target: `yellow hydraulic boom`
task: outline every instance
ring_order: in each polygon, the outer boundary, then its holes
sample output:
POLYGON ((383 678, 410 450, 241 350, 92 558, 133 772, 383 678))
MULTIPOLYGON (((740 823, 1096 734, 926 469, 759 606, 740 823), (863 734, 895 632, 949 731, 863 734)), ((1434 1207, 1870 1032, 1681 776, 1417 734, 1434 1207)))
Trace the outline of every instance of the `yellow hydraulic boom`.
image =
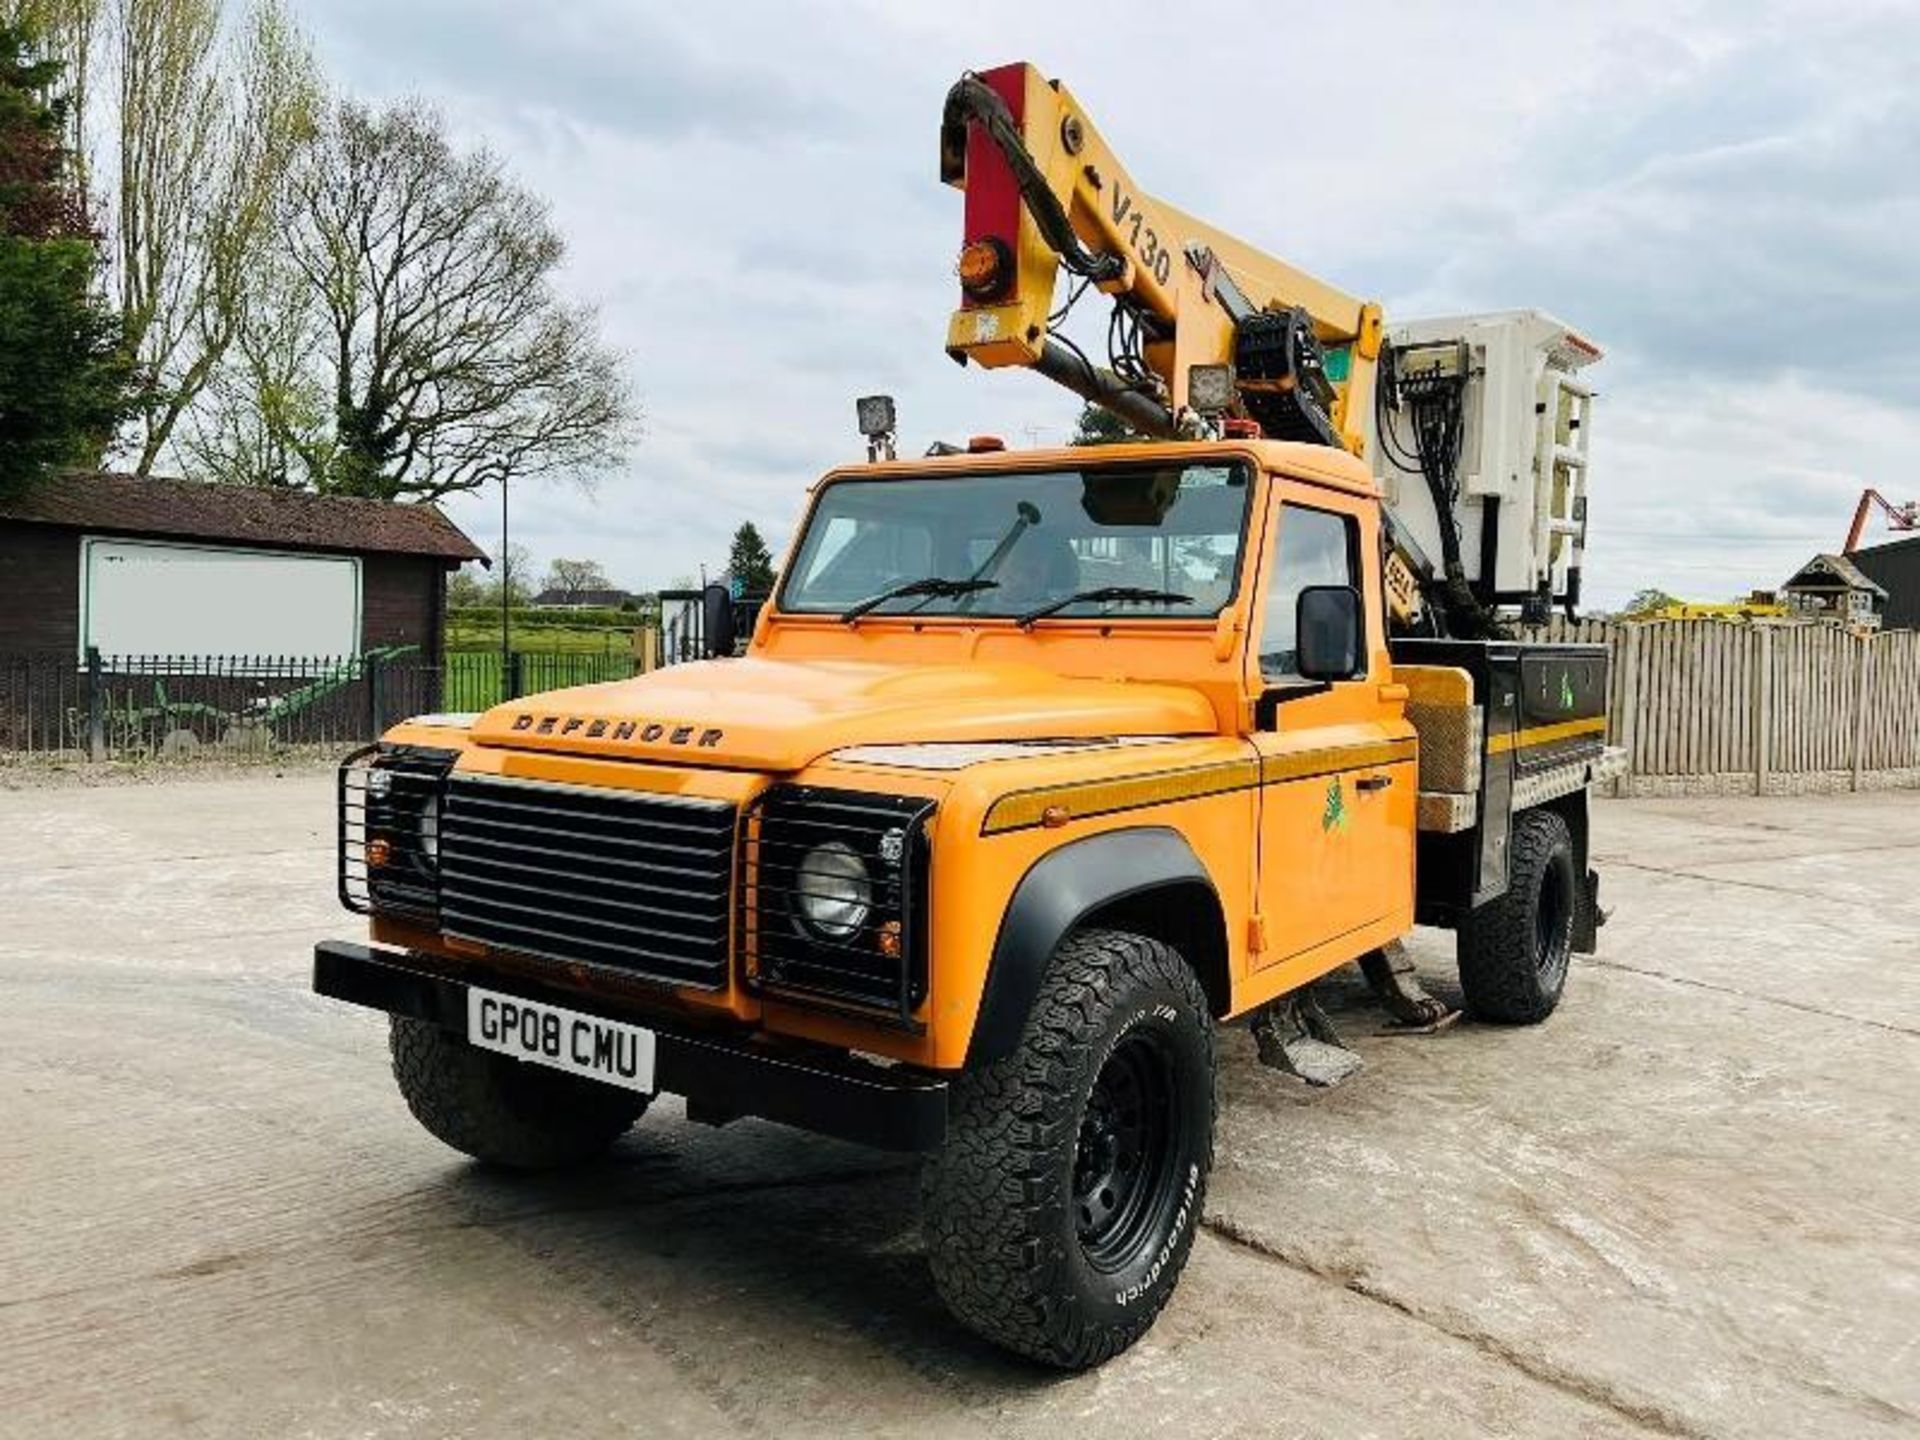
POLYGON ((948 354, 989 367, 1027 365, 1115 412, 1145 433, 1167 436, 1198 432, 1201 412, 1257 421, 1269 437, 1320 441, 1362 454, 1383 332, 1379 305, 1355 298, 1182 212, 1140 189, 1068 90, 1023 62, 963 77, 948 94, 941 131, 941 179, 965 191, 965 239, 958 265, 962 299, 948 330, 948 354), (1073 277, 1069 303, 1090 285, 1114 299, 1108 366, 1097 366, 1054 329, 1056 283, 1063 268, 1073 277))

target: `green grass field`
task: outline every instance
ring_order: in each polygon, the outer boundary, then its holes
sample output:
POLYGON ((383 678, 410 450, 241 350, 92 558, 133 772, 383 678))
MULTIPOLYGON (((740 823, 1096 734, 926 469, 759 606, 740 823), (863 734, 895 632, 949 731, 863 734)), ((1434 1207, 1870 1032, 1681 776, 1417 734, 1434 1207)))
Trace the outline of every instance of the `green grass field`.
MULTIPOLYGON (((522 652, 632 656, 634 627, 524 625, 515 623, 511 630, 512 649, 522 652)), ((450 620, 446 630, 446 648, 450 651, 491 651, 497 654, 500 648, 500 630, 497 619, 489 625, 463 618, 450 620)))
MULTIPOLYGON (((558 688, 629 678, 635 671, 636 631, 651 624, 651 616, 639 613, 600 611, 562 613, 516 610, 510 621, 510 645, 519 663, 519 695, 527 695, 558 688)), ((445 629, 445 704, 450 711, 482 710, 507 698, 503 684, 499 613, 468 607, 450 609, 445 629)))
MULTIPOLYGON (((530 695, 550 690, 629 678, 636 672, 631 652, 624 650, 604 654, 592 651, 515 650, 519 665, 518 695, 530 695)), ((499 650, 448 650, 445 659, 443 706, 450 711, 480 711, 509 698, 502 683, 502 658, 499 650)))

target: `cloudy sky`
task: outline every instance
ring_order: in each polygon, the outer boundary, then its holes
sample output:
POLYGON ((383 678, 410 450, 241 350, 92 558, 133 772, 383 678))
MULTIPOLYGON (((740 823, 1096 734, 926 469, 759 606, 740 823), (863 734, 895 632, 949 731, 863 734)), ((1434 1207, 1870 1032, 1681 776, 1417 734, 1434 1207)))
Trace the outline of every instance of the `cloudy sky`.
MULTIPOLYGON (((959 371, 941 354, 962 199, 935 179, 941 97, 960 71, 1025 58, 1069 84, 1147 189, 1386 307, 1389 318, 1526 306, 1552 310, 1608 347, 1595 438, 1589 593, 1603 607, 1650 583, 1705 600, 1777 583, 1816 549, 1837 549, 1863 484, 1912 499, 1920 484, 1920 10, 1909 3, 1516 5, 1350 3, 1335 7, 1181 3, 655 3, 633 0, 303 0, 323 62, 342 87, 370 96, 423 95, 549 199, 572 248, 565 286, 600 305, 608 337, 627 353, 648 428, 628 467, 593 490, 529 484, 514 497, 514 528, 538 557, 594 556, 624 585, 651 588, 723 561, 731 529, 750 517, 780 550, 811 478, 860 453, 851 400, 877 390, 900 398, 904 449, 990 431, 1016 444, 1064 440, 1078 403, 1030 373, 959 371)), ((451 506, 483 544, 497 535, 496 497, 451 506)))

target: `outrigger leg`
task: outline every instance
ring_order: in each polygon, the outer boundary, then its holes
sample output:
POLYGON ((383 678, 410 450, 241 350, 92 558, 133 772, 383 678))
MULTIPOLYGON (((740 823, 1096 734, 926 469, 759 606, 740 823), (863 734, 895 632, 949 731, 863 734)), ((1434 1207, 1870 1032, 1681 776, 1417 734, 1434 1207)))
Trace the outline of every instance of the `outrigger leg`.
POLYGON ((1383 1034, 1432 1034, 1444 1029, 1458 1020, 1460 1013, 1424 990, 1418 980, 1414 962, 1403 943, 1395 940, 1381 949, 1368 953, 1358 964, 1376 997, 1393 1019, 1383 1034))
POLYGON ((1319 1087, 1332 1087, 1349 1078, 1363 1067, 1363 1059, 1345 1045, 1328 1016, 1320 1007, 1309 988, 1301 988, 1268 1005, 1256 1015, 1251 1025, 1261 1063, 1319 1087))

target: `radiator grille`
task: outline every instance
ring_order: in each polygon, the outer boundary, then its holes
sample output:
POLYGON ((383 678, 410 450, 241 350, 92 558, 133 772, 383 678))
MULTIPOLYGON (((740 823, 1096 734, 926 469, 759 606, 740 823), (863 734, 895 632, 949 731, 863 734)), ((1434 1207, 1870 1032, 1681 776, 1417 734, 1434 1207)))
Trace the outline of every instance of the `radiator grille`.
POLYGON ((457 775, 449 781, 441 842, 441 920, 446 933, 511 951, 592 966, 675 985, 718 990, 727 983, 732 862, 736 809, 729 803, 457 775))

